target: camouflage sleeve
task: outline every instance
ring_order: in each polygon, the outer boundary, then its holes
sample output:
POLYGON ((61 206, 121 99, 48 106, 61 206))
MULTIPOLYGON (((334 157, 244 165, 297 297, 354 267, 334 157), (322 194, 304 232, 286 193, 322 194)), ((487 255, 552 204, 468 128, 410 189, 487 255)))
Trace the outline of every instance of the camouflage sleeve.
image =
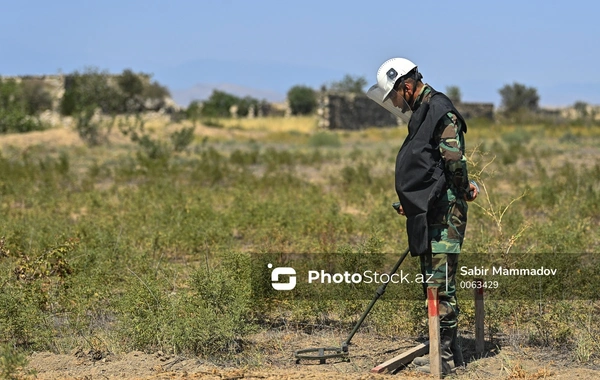
POLYGON ((464 155, 464 140, 461 122, 454 113, 448 112, 442 119, 436 129, 436 141, 438 142, 441 155, 445 165, 445 173, 451 187, 461 196, 469 187, 467 165, 466 157, 464 155))

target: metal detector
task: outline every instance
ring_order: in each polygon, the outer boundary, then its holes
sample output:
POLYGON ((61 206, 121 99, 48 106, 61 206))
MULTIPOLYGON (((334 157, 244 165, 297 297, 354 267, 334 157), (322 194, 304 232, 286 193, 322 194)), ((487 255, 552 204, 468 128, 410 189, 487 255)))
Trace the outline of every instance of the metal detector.
MULTIPOLYGON (((339 348, 337 347, 330 347, 310 348, 299 350, 295 352, 296 364, 300 364, 300 360, 319 360, 321 364, 326 364, 326 359, 337 358, 345 358, 349 355, 348 348, 351 340, 378 299, 384 294, 389 281, 381 284, 377 289, 374 297, 358 321, 349 335, 339 348)), ((402 255, 389 274, 389 279, 396 272, 401 264, 409 253, 409 248, 407 248, 402 255)))

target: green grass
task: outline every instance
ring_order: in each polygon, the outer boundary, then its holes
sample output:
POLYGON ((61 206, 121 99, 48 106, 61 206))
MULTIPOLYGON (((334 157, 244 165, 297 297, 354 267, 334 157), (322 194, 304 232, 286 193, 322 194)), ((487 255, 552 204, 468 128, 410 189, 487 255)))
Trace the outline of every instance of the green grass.
MULTIPOLYGON (((3 215, 0 222, 0 341, 23 350, 50 350, 63 353, 82 346, 98 351, 155 350, 196 354, 212 359, 244 354, 244 339, 250 334, 281 323, 292 326, 314 323, 349 328, 366 305, 364 297, 349 301, 320 297, 290 299, 269 289, 267 268, 253 266, 257 259, 266 257, 282 265, 301 252, 352 265, 367 265, 384 272, 407 245, 404 222, 390 207, 396 199, 393 184, 394 159, 404 135, 399 128, 306 135, 283 128, 277 138, 191 141, 188 135, 179 137, 180 149, 151 154, 145 146, 82 148, 73 149, 48 146, 5 149, 0 156, 0 205, 3 215), (253 284, 258 275, 263 283, 253 284)), ((489 263, 534 265, 538 257, 565 271, 580 270, 584 273, 561 279, 580 282, 584 275, 591 275, 589 282, 573 283, 586 291, 598 284, 595 271, 600 244, 597 234, 600 211, 600 167, 597 162, 600 130, 530 126, 491 126, 470 129, 467 139, 472 175, 487 189, 470 208, 468 231, 460 261, 466 265, 489 263)), ((517 325, 527 344, 571 347, 577 360, 592 360, 600 355, 598 314, 583 302, 574 305, 546 300, 532 303, 513 294, 512 298, 488 303, 491 331, 508 332, 517 325)), ((391 286, 366 323, 375 333, 409 335, 419 333, 420 301, 393 301, 403 289, 391 286)), ((462 327, 473 328, 472 305, 464 301, 462 327)), ((417 271, 417 261, 409 258, 402 268, 417 271)), ((409 298, 415 300, 420 291, 415 285, 409 298)), ((527 291, 517 282, 512 292, 527 291)), ((471 296, 461 290, 462 300, 471 296)))

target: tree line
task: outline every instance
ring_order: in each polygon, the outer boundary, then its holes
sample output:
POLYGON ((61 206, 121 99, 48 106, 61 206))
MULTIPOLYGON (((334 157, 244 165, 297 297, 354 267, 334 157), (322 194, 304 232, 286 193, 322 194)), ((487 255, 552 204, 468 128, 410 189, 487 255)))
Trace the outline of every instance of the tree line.
MULTIPOLYGON (((237 116, 246 116, 251 105, 257 108, 268 104, 265 99, 261 101, 251 97, 240 98, 235 96, 215 89, 206 101, 202 102, 196 100, 191 103, 187 110, 188 117, 226 117, 230 116, 230 108, 235 105, 238 106, 237 116)), ((318 104, 318 99, 317 91, 310 87, 305 85, 295 85, 288 90, 286 96, 290 109, 292 115, 308 115, 314 113, 318 104)), ((324 85, 322 89, 336 92, 349 93, 364 93, 364 88, 367 84, 366 78, 347 75, 342 80, 333 82, 328 85, 324 85)))
POLYGON ((111 75, 105 71, 101 71, 91 68, 81 73, 77 71, 66 76, 65 83, 65 92, 61 100, 60 111, 62 115, 70 116, 92 108, 99 108, 104 114, 121 114, 141 112, 150 107, 159 108, 166 97, 170 96, 169 90, 155 81, 151 81, 151 75, 144 73, 135 73, 130 69, 126 69, 119 75, 111 75))
POLYGON ((88 68, 81 72, 75 71, 65 75, 65 87, 63 97, 59 100, 55 100, 43 79, 34 77, 24 77, 19 80, 12 78, 0 78, 0 133, 19 132, 45 129, 39 117, 42 112, 49 110, 59 111, 61 115, 78 117, 84 114, 91 116, 98 108, 102 113, 111 115, 141 112, 150 107, 158 109, 162 106, 166 97, 170 96, 168 89, 157 82, 151 80, 151 74, 136 73, 129 69, 125 69, 121 74, 113 75, 95 68, 88 68))
MULTIPOLYGON (((25 77, 19 81, 8 78, 0 79, 0 133, 21 132, 43 129, 43 125, 38 116, 46 110, 54 110, 65 116, 73 116, 80 122, 85 124, 98 109, 105 115, 136 114, 149 109, 160 109, 164 104, 164 99, 170 95, 166 87, 151 79, 153 75, 144 73, 136 73, 126 68, 122 73, 115 75, 93 68, 88 68, 81 72, 77 71, 65 75, 65 92, 60 100, 53 99, 42 79, 25 77)), ((267 111, 270 107, 269 102, 248 96, 240 97, 216 89, 206 101, 195 100, 187 108, 182 116, 195 122, 201 118, 228 117, 234 109, 237 116, 247 116, 251 109, 267 111)), ((539 96, 536 88, 515 82, 504 86, 498 90, 501 97, 501 115, 511 117, 516 115, 533 114, 539 111, 539 96)), ((308 115, 314 113, 318 105, 318 91, 306 85, 294 85, 287 93, 288 104, 293 115, 308 115)), ((322 86, 320 90, 335 92, 362 94, 367 84, 367 79, 359 76, 345 75, 342 79, 322 86)), ((581 119, 590 118, 587 102, 578 101, 573 105, 581 119)), ((462 95, 459 86, 448 86, 445 93, 456 103, 460 103, 462 95)))
MULTIPOLYGON (((532 115, 535 116, 540 110, 539 103, 540 97, 536 89, 517 82, 503 86, 498 91, 501 97, 501 104, 499 115, 506 118, 517 119, 522 119, 532 115)), ((247 110, 247 104, 257 104, 259 100, 248 97, 242 99, 220 91, 215 90, 209 99, 203 103, 196 101, 190 106, 196 113, 197 117, 204 116, 217 116, 226 117, 230 115, 229 110, 232 105, 239 104, 241 109, 247 110)), ((306 85, 294 85, 287 93, 287 99, 292 115, 309 115, 315 112, 318 105, 318 91, 306 85)), ((321 90, 333 92, 363 94, 368 81, 363 77, 347 75, 340 80, 322 86, 321 90)), ((462 100, 462 94, 459 86, 447 86, 445 93, 455 104, 460 104, 462 100)), ((582 101, 578 101, 573 106, 581 120, 589 117, 588 104, 582 101)), ((243 112, 237 116, 246 116, 243 112)))

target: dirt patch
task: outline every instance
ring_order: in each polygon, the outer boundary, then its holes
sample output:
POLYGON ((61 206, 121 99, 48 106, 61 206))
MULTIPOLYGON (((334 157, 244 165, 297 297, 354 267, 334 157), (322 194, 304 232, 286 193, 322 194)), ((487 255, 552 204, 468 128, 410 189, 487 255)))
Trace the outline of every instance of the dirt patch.
MULTIPOLYGON (((397 378, 422 379, 429 376, 416 372, 413 368, 405 368, 394 374, 373 374, 369 372, 371 368, 418 344, 416 340, 387 338, 370 334, 361 334, 355 337, 350 348, 350 360, 330 359, 324 366, 308 360, 297 365, 292 352, 302 348, 339 345, 344 336, 338 333, 324 332, 313 334, 284 331, 260 333, 248 341, 249 347, 243 354, 243 360, 235 357, 218 365, 198 358, 164 354, 160 352, 151 354, 136 351, 118 355, 78 350, 66 355, 44 352, 31 354, 29 368, 35 370, 39 379, 218 379, 372 379, 397 378)), ((484 358, 476 360, 472 357, 468 337, 466 337, 465 357, 468 361, 467 367, 458 369, 451 379, 600 379, 600 364, 584 366, 573 361, 568 353, 530 348, 509 347, 489 349, 484 358)))
MULTIPOLYGON (((14 147, 21 149, 39 145, 58 147, 78 147, 85 146, 84 142, 80 137, 74 128, 61 126, 42 131, 36 131, 25 133, 17 133, 0 135, 0 148, 14 147)), ((263 138, 269 133, 265 131, 255 131, 237 130, 226 128, 220 128, 208 127, 200 124, 195 127, 194 134, 198 139, 209 138, 215 140, 241 140, 259 139, 263 138)), ((149 132, 163 138, 167 138, 172 133, 179 130, 183 127, 188 126, 188 122, 184 124, 170 124, 166 126, 147 128, 149 132)), ((117 127, 113 127, 110 133, 106 137, 111 144, 124 145, 132 145, 129 137, 124 135, 117 127)))
POLYGON ((0 135, 0 147, 11 147, 24 148, 35 145, 68 146, 83 146, 84 144, 76 131, 68 128, 55 128, 43 131, 36 131, 24 133, 0 135))

